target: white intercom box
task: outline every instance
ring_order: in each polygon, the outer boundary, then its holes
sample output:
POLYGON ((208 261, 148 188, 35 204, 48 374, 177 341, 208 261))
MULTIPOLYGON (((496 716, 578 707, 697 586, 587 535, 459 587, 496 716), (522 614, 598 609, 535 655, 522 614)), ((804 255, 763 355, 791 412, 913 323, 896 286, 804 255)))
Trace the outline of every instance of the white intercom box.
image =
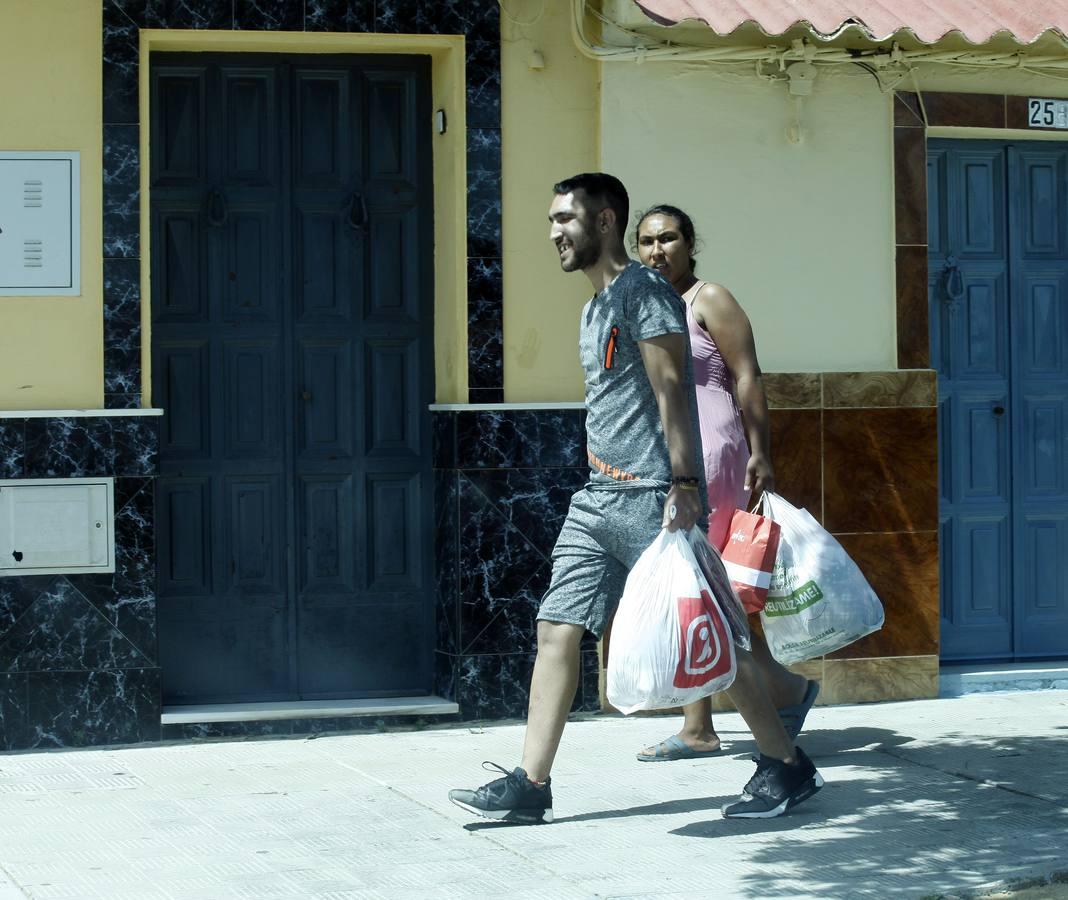
POLYGON ((113 572, 115 567, 113 478, 0 480, 0 577, 18 575, 113 572))
POLYGON ((41 152, 0 151, 0 296, 48 296, 81 295, 80 261, 80 152, 41 152))

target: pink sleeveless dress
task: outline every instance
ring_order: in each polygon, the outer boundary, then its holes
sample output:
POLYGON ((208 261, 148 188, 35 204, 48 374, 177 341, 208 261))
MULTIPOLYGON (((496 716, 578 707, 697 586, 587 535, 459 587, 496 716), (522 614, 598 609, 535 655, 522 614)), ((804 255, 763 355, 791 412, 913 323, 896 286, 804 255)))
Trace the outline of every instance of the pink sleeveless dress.
POLYGON ((750 455, 739 410, 733 394, 733 380, 714 341, 694 317, 691 304, 706 282, 699 281, 683 295, 694 363, 694 374, 706 479, 708 488, 709 522, 708 537, 710 544, 721 550, 725 546, 732 517, 736 509, 746 507, 749 494, 744 487, 746 467, 750 455))

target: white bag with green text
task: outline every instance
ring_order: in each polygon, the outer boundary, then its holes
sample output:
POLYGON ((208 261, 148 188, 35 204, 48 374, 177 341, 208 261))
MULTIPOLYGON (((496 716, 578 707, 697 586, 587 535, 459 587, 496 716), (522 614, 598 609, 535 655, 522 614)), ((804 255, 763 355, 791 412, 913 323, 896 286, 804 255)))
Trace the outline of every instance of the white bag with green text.
POLYGON ((773 656, 784 665, 811 659, 837 650, 882 627, 884 620, 882 605, 858 567, 834 538, 816 522, 806 510, 794 507, 777 494, 764 492, 764 514, 780 525, 781 539, 765 607, 760 614, 766 639, 773 656))

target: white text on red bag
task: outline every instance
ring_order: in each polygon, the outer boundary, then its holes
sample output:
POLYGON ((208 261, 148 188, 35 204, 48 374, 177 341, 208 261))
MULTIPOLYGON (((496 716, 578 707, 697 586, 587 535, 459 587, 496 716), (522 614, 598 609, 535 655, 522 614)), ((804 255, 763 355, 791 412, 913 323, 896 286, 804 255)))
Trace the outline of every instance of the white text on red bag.
POLYGON ((729 672, 732 662, 728 646, 731 638, 726 629, 725 622, 708 591, 702 590, 700 597, 682 597, 678 599, 680 651, 673 683, 677 688, 688 688, 699 687, 729 672))
POLYGON ((737 509, 732 519, 729 536, 722 553, 722 558, 733 587, 748 613, 756 613, 764 608, 780 542, 780 526, 767 517, 737 509))

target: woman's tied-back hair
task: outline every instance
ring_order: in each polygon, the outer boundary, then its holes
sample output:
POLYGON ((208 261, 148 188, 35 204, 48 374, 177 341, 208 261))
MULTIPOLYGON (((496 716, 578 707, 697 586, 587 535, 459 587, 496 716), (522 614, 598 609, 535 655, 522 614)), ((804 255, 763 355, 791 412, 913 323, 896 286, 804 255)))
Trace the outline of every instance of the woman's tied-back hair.
POLYGON ((621 240, 625 238, 626 223, 629 217, 629 196, 622 182, 614 176, 604 173, 597 172, 579 174, 563 180, 553 186, 554 195, 564 195, 580 189, 587 195, 595 206, 612 209, 616 217, 616 226, 621 240))
MULTIPOLYGON (((638 254, 639 229, 642 223, 648 217, 656 214, 673 217, 677 221, 683 238, 692 248, 696 248, 697 241, 692 220, 688 214, 676 206, 668 204, 657 204, 638 214, 632 245, 632 253, 638 254)), ((691 272, 695 271, 696 261, 692 255, 689 260, 691 272)))

